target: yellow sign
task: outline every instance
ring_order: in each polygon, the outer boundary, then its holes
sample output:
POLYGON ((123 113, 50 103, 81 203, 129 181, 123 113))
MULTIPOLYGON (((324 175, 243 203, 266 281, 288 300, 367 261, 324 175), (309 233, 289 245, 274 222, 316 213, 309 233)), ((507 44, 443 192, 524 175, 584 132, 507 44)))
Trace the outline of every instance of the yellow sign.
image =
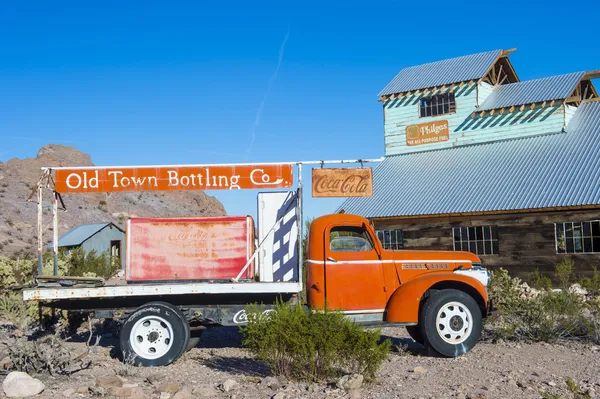
POLYGON ((412 146, 424 144, 428 144, 448 141, 449 137, 448 120, 442 120, 426 123, 406 126, 406 142, 408 146, 412 146))

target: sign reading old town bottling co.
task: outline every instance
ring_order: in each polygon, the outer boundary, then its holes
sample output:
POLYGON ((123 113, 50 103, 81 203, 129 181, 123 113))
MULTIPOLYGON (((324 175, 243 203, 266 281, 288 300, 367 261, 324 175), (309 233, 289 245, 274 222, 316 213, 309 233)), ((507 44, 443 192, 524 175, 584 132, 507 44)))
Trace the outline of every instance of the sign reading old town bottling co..
POLYGON ((144 191, 206 190, 288 188, 293 185, 293 165, 289 164, 274 165, 207 166, 115 168, 86 168, 56 169, 55 174, 56 191, 61 193, 80 192, 111 192, 144 191))
POLYGON ((406 127, 406 143, 410 146, 448 141, 449 139, 448 120, 441 120, 422 124, 410 125, 406 127))
POLYGON ((338 168, 320 169, 316 168, 312 170, 312 197, 371 197, 373 194, 373 189, 372 168, 338 168))

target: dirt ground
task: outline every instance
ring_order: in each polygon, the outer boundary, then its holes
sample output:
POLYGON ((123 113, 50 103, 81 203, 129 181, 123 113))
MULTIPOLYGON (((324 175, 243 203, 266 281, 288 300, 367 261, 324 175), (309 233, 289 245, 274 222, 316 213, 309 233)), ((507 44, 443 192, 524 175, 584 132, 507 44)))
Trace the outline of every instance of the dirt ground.
MULTIPOLYGON (((589 392, 592 398, 600 396, 600 347, 576 342, 564 342, 560 344, 522 344, 481 342, 467 355, 454 359, 439 358, 426 356, 424 349, 409 338, 404 328, 389 327, 382 330, 384 336, 391 338, 397 347, 408 345, 408 351, 395 351, 383 365, 375 382, 363 385, 360 389, 347 392, 332 385, 299 383, 284 381, 268 385, 268 370, 254 360, 241 346, 239 332, 234 328, 220 328, 206 331, 199 345, 173 364, 163 368, 138 368, 124 365, 114 357, 116 341, 112 335, 105 335, 88 357, 92 362, 91 367, 69 376, 36 375, 46 386, 46 390, 38 398, 74 398, 97 397, 106 393, 94 388, 97 378, 120 376, 122 389, 116 392, 134 398, 184 399, 194 397, 235 398, 367 398, 540 398, 543 391, 567 398, 574 397, 566 382, 567 378, 572 378, 583 392, 589 392), (228 380, 227 385, 228 391, 224 392, 223 385, 228 380)), ((84 342, 66 344, 74 356, 88 351, 84 342)))

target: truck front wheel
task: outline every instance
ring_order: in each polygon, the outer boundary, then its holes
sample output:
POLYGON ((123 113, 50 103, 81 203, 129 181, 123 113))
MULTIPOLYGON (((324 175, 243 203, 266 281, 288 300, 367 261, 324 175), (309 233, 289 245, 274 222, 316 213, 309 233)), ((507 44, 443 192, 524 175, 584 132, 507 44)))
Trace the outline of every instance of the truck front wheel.
POLYGON ((423 306, 422 313, 422 319, 419 323, 424 340, 433 350, 446 357, 456 357, 462 355, 472 349, 480 337, 482 326, 482 316, 479 307, 474 299, 463 291, 452 289, 445 289, 434 293, 427 300, 423 306))
POLYGON ((132 313, 125 321, 120 332, 120 344, 124 361, 137 365, 150 367, 155 366, 164 366, 173 362, 183 354, 190 338, 190 332, 189 325, 185 317, 179 309, 167 303, 161 302, 153 302, 142 306, 132 313))

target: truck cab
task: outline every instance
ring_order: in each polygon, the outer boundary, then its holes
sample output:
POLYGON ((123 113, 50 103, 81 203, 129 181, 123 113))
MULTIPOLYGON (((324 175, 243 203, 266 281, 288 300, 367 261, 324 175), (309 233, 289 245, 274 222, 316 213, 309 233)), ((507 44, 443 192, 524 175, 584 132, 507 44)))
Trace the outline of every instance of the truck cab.
POLYGON ((487 288, 489 273, 481 267, 481 260, 474 253, 454 251, 384 250, 371 224, 363 217, 347 214, 331 214, 316 219, 312 222, 308 237, 306 266, 307 270, 306 290, 309 308, 318 309, 328 309, 342 312, 362 324, 393 324, 405 325, 412 338, 445 356, 458 356, 470 350, 479 338, 488 303, 487 288))

